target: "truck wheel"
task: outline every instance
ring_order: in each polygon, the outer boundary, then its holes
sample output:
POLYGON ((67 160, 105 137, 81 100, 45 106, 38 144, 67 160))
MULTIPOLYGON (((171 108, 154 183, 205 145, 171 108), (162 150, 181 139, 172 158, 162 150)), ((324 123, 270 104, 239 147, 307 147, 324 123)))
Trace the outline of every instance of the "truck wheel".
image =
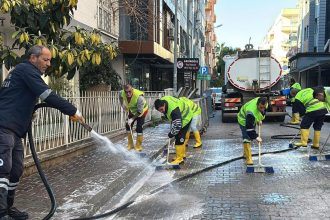
POLYGON ((223 111, 222 112, 222 116, 221 114, 222 118, 222 122, 225 123, 229 123, 230 122, 230 118, 229 117, 225 117, 223 111))
POLYGON ((274 121, 280 122, 284 122, 285 120, 285 115, 281 116, 278 116, 274 117, 274 121))

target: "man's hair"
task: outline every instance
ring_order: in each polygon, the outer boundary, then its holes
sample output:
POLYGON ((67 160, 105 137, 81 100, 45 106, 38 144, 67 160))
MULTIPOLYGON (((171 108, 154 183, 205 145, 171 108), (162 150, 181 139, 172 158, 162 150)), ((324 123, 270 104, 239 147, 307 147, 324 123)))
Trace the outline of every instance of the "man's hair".
POLYGON ((157 110, 165 104, 165 101, 164 100, 156 99, 154 103, 155 110, 156 108, 157 110))
POLYGON ((125 91, 133 87, 132 86, 131 84, 127 84, 123 86, 123 88, 125 91))
POLYGON ((262 105, 266 105, 267 102, 267 98, 265 97, 260 97, 257 102, 257 105, 262 104, 262 105))
POLYGON ((321 93, 324 93, 324 89, 325 91, 324 87, 320 86, 318 86, 311 89, 315 90, 313 92, 313 96, 315 99, 317 95, 321 93))
POLYGON ((294 78, 291 78, 290 81, 291 86, 292 85, 296 82, 294 78))
POLYGON ((43 48, 47 48, 46 47, 39 45, 35 45, 30 48, 29 49, 27 52, 27 57, 30 58, 32 54, 33 55, 34 55, 38 57, 41 55, 42 51, 43 48))

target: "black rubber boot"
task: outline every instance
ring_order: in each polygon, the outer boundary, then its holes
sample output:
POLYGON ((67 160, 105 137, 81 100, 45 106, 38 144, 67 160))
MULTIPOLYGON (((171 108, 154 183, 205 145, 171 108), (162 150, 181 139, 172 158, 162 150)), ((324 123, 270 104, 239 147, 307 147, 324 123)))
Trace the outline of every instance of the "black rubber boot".
POLYGON ((7 214, 7 197, 8 193, 7 189, 0 187, 0 220, 7 220, 11 219, 7 214))
POLYGON ((14 207, 10 207, 8 210, 8 214, 12 219, 19 220, 24 220, 28 219, 28 213, 26 212, 20 211, 16 208, 14 207))
POLYGON ((26 212, 19 211, 17 208, 13 207, 14 202, 15 190, 9 190, 8 193, 7 201, 8 207, 8 211, 7 209, 8 214, 12 219, 19 220, 24 220, 28 219, 28 213, 26 212))

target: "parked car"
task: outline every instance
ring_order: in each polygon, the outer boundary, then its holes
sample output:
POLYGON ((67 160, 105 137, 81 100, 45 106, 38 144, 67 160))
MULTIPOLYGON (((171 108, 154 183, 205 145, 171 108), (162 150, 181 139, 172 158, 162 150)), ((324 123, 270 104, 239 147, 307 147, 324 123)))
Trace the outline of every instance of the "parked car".
POLYGON ((212 100, 212 104, 215 109, 221 109, 221 100, 222 92, 222 88, 214 87, 212 88, 210 88, 204 91, 203 95, 204 97, 208 97, 210 96, 212 100))

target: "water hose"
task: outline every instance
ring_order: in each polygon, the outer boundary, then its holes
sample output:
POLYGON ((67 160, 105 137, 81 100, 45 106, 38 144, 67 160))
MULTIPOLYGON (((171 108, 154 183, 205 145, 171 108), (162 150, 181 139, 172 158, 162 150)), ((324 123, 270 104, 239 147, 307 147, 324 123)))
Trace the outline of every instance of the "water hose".
MULTIPOLYGON (((48 182, 47 178, 42 169, 41 164, 36 151, 33 139, 32 130, 32 122, 31 122, 28 129, 28 134, 29 144, 32 156, 34 161, 40 177, 47 191, 49 197, 51 201, 51 208, 49 212, 43 219, 43 220, 47 220, 51 218, 54 214, 56 210, 57 206, 56 200, 52 189, 48 182)), ((41 103, 36 105, 33 111, 33 115, 39 108, 53 107, 45 103, 41 103)), ((86 123, 80 122, 80 123, 87 131, 91 132, 92 128, 88 125, 86 123)))
MULTIPOLYGON (((51 202, 51 209, 47 215, 43 220, 47 220, 51 218, 54 214, 57 206, 54 194, 43 171, 35 149, 32 132, 32 123, 31 123, 28 130, 28 135, 31 152, 39 174, 50 198, 51 202)), ((189 174, 178 178, 168 183, 153 190, 148 193, 150 195, 154 194, 174 184, 210 170, 216 168, 220 167, 235 161, 243 159, 243 155, 239 157, 233 158, 229 160, 212 165, 189 174)), ((128 207, 133 204, 136 200, 130 200, 124 204, 108 212, 102 214, 89 217, 76 218, 71 220, 89 220, 103 218, 114 214, 128 207)), ((276 154, 294 150, 300 147, 294 147, 286 149, 270 152, 264 152, 260 155, 269 154, 276 154)), ((43 103, 35 106, 34 113, 37 109, 45 107, 53 107, 46 104, 47 103, 43 103)), ((91 132, 92 128, 86 123, 80 122, 80 123, 87 131, 91 132)), ((252 154, 252 156, 257 156, 260 154, 252 154)), ((298 130, 300 128, 294 127, 298 130)), ((272 137, 279 136, 280 135, 276 135, 272 137)))

